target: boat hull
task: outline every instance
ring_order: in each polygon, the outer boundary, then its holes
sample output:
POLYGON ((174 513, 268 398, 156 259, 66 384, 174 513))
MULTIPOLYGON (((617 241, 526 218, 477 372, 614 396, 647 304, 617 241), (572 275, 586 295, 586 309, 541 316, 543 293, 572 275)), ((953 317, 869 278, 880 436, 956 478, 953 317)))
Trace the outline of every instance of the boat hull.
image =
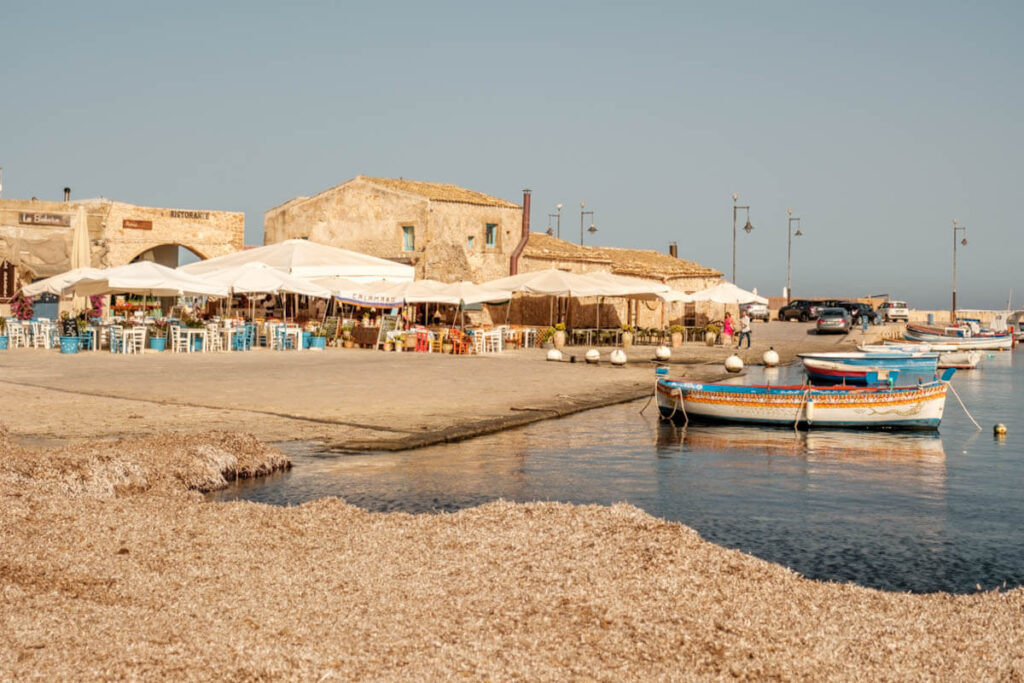
POLYGON ((841 383, 863 385, 886 383, 902 385, 911 385, 935 380, 938 354, 922 352, 911 353, 895 351, 884 352, 812 353, 798 354, 803 363, 806 374, 815 383, 837 384, 841 383))
POLYGON ((969 349, 978 350, 1007 350, 1013 347, 1013 337, 1010 333, 1002 334, 987 334, 972 336, 955 336, 932 333, 919 328, 908 327, 904 332, 904 338, 909 341, 952 346, 959 350, 969 349))
POLYGON ((662 416, 678 424, 690 421, 744 423, 803 428, 819 427, 863 429, 916 430, 938 430, 943 413, 947 388, 946 382, 937 381, 914 387, 883 388, 823 387, 783 387, 695 383, 675 381, 662 378, 657 382, 657 403, 662 416))

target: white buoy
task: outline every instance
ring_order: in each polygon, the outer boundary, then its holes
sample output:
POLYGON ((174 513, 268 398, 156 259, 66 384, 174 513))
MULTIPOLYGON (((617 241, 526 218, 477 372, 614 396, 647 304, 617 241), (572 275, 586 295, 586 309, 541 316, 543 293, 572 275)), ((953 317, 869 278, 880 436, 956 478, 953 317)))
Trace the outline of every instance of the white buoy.
POLYGON ((733 354, 726 359, 725 364, 725 369, 731 373, 738 373, 744 368, 744 364, 741 358, 737 355, 733 354))
POLYGON ((809 397, 808 398, 805 405, 805 416, 808 423, 811 423, 814 419, 815 410, 813 398, 809 397))
POLYGON ((997 436, 1005 436, 1007 432, 1007 429, 1004 423, 997 423, 994 427, 994 434, 997 436))
POLYGON ((661 345, 656 348, 655 353, 655 357, 659 360, 668 360, 671 356, 671 349, 665 345, 661 345))
POLYGON ((563 360, 563 355, 561 351, 553 348, 547 352, 547 361, 559 361, 563 360))
POLYGON ((614 349, 610 354, 610 362, 614 365, 622 366, 626 364, 627 360, 627 355, 623 350, 619 349, 614 349))
POLYGON ((591 349, 586 352, 585 357, 586 362, 591 364, 595 364, 599 362, 600 358, 600 352, 596 349, 591 349))
POLYGON ((771 348, 763 354, 762 359, 764 363, 767 367, 773 367, 778 365, 779 361, 779 357, 778 353, 773 350, 775 349, 771 348))

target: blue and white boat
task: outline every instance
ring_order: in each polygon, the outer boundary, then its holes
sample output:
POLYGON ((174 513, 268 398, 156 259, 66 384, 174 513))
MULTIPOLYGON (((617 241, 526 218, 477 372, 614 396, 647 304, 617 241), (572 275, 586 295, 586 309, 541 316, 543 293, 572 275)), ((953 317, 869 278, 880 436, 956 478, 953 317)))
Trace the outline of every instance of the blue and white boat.
POLYGON ((859 387, 847 386, 781 386, 708 383, 672 380, 667 377, 667 369, 660 367, 655 391, 661 417, 683 425, 694 421, 748 423, 800 428, 823 427, 834 428, 934 430, 938 428, 943 414, 948 382, 954 371, 948 369, 942 377, 919 385, 898 387, 878 386, 859 387))
POLYGON ((827 384, 849 384, 862 385, 884 383, 908 385, 935 380, 939 353, 927 352, 831 352, 797 354, 802 360, 806 374, 812 382, 827 384))

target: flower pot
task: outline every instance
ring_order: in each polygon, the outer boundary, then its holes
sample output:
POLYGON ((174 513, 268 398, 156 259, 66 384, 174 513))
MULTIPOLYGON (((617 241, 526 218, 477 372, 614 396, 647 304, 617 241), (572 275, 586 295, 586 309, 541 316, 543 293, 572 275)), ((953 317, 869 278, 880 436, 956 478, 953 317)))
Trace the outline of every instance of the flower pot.
POLYGON ((631 349, 633 342, 633 334, 630 332, 623 332, 621 335, 621 345, 623 349, 631 349))
POLYGON ((343 347, 349 349, 353 348, 355 346, 355 342, 350 339, 345 339, 343 342, 343 347))
POLYGON ((309 348, 313 350, 324 350, 326 347, 326 337, 320 336, 312 336, 310 339, 310 343, 309 348))
POLYGON ((454 347, 453 343, 446 341, 441 343, 441 349, 442 353, 449 354, 453 353, 454 347))
POLYGON ((150 348, 156 351, 164 351, 166 347, 166 337, 150 337, 149 342, 150 348))
POLYGON ((544 349, 553 349, 554 347, 554 342, 550 340, 541 343, 541 347, 544 349))
POLYGON ((673 332, 671 335, 671 344, 672 348, 678 348, 682 346, 683 335, 679 332, 673 332))
POLYGON ((386 352, 391 352, 393 348, 393 344, 390 342, 385 342, 383 345, 383 350, 386 352))
POLYGON ((0 350, 8 349, 9 339, 8 335, 2 335, 0 338, 0 350))
POLYGON ((79 346, 79 339, 77 336, 69 337, 62 336, 60 339, 60 353, 65 354, 74 354, 78 352, 79 346))
POLYGON ((717 333, 710 331, 706 331, 704 339, 707 346, 714 346, 716 342, 717 338, 717 333))
POLYGON ((554 334, 553 339, 554 348, 559 349, 565 348, 566 340, 566 334, 564 330, 556 330, 554 334))
POLYGON ((312 331, 301 331, 301 348, 306 349, 310 348, 310 341, 312 337, 312 331))

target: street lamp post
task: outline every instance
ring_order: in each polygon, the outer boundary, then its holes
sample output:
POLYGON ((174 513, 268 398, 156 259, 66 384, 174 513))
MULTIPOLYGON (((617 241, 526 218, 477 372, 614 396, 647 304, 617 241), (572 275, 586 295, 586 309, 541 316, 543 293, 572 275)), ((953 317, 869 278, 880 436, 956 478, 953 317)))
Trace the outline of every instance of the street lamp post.
POLYGON ((748 234, 754 229, 749 219, 749 206, 740 206, 736 204, 739 195, 735 192, 732 196, 734 202, 733 211, 733 232, 732 255, 732 282, 736 285, 736 237, 737 211, 741 209, 745 210, 747 219, 744 229, 748 234))
POLYGON ((957 231, 963 231, 964 236, 960 243, 964 246, 967 246, 966 230, 966 226, 958 225, 957 219, 953 219, 953 269, 952 292, 951 325, 956 323, 957 297, 957 231))
POLYGON ((551 219, 554 218, 556 219, 557 232, 557 236, 560 240, 560 213, 563 206, 560 202, 556 207, 557 214, 548 214, 549 219, 549 223, 547 233, 550 236, 554 234, 554 232, 551 227, 551 219))
POLYGON ((585 211, 585 201, 581 201, 580 204, 581 209, 580 230, 580 245, 583 246, 584 228, 584 217, 587 215, 591 216, 591 226, 586 230, 592 234, 598 231, 593 222, 594 212, 592 211, 585 211))
POLYGON ((793 208, 787 208, 788 220, 788 241, 787 264, 786 287, 786 293, 787 303, 791 301, 791 250, 793 233, 792 228, 793 223, 796 222, 798 226, 795 236, 799 237, 803 234, 800 229, 800 217, 792 217, 793 208))

